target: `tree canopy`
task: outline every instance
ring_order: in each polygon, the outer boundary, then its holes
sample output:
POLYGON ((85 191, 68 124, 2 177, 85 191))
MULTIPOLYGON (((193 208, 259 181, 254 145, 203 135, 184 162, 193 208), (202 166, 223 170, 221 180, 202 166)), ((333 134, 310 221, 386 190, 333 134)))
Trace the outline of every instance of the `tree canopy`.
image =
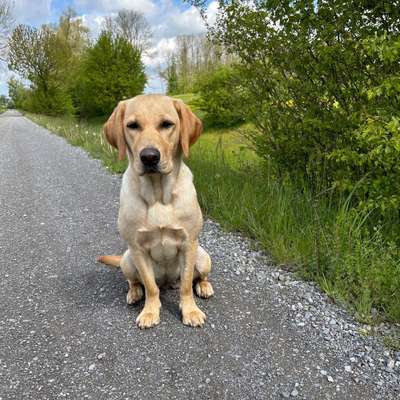
POLYGON ((99 37, 95 45, 89 49, 82 64, 79 78, 77 83, 75 95, 81 115, 102 115, 111 113, 117 103, 122 99, 132 97, 142 92, 146 83, 146 76, 144 70, 144 66, 141 60, 141 54, 140 50, 133 47, 128 40, 122 37, 114 37, 108 32, 103 32, 99 37))

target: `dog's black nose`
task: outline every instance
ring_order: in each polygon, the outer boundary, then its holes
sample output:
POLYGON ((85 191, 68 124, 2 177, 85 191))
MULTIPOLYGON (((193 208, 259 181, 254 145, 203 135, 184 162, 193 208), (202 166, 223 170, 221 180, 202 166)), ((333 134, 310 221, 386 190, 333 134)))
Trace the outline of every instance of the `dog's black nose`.
POLYGON ((143 164, 147 167, 154 167, 159 163, 160 159, 160 153, 156 148, 150 147, 148 147, 143 149, 140 153, 140 158, 143 164))

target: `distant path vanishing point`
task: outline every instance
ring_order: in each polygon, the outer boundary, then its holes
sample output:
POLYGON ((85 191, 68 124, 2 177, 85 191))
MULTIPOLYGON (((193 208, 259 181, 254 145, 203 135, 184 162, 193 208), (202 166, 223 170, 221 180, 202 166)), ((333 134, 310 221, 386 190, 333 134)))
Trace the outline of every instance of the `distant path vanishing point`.
POLYGON ((196 300, 208 317, 204 329, 187 328, 180 321, 177 291, 162 291, 161 325, 142 332, 135 325, 135 319, 142 305, 126 306, 127 285, 121 272, 95 263, 96 255, 123 252, 124 246, 116 230, 120 177, 109 174, 99 161, 91 159, 82 149, 72 147, 61 138, 51 134, 12 110, 0 115, 0 252, 1 256, 0 303, 0 399, 92 399, 96 400, 131 399, 274 399, 287 398, 314 399, 400 399, 400 353, 389 352, 375 339, 358 334, 360 325, 338 307, 332 304, 311 284, 297 281, 294 276, 276 269, 261 252, 253 250, 250 242, 239 235, 223 232, 216 223, 206 221, 201 241, 213 259, 212 279, 216 296, 208 301, 196 300))

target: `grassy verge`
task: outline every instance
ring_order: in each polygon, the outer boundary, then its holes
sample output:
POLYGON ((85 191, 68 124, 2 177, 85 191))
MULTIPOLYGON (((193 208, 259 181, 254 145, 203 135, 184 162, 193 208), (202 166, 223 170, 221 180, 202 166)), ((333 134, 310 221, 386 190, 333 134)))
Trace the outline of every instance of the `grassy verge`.
MULTIPOLYGON (((395 244, 387 243, 378 227, 373 233, 365 227, 368 216, 352 210, 349 206, 349 199, 333 199, 326 195, 315 198, 303 187, 299 187, 287 182, 277 182, 262 162, 246 146, 244 140, 235 130, 216 130, 208 129, 192 149, 189 164, 193 172, 200 202, 204 211, 211 217, 220 222, 225 228, 238 230, 256 239, 274 258, 276 262, 294 270, 304 278, 315 280, 331 298, 346 305, 353 310, 360 320, 370 323, 386 320, 400 322, 400 264, 399 249, 395 244)), ((102 119, 80 122, 70 119, 27 114, 29 118, 66 138, 71 144, 83 147, 94 157, 102 160, 105 166, 114 172, 123 172, 127 163, 117 161, 116 153, 104 141, 101 135, 102 119)))

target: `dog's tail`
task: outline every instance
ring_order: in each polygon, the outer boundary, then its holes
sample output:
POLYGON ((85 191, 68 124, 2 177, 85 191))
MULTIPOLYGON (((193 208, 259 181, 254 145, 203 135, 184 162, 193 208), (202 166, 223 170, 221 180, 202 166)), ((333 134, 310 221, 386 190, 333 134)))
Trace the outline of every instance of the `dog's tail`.
POLYGON ((121 267, 120 266, 120 263, 122 259, 122 256, 118 255, 102 255, 104 256, 99 256, 97 259, 98 262, 117 268, 121 267))

